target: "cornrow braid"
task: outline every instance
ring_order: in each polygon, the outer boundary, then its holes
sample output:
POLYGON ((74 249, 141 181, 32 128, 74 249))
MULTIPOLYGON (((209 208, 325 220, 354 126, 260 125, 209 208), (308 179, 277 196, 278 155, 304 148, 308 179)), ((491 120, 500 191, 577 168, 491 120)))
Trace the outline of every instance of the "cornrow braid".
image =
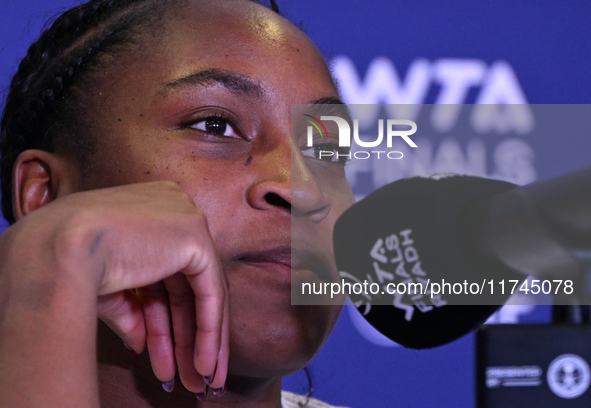
POLYGON ((97 64, 100 56, 133 41, 134 35, 161 16, 161 10, 167 2, 160 0, 93 0, 68 11, 59 17, 28 50, 11 82, 0 126, 0 170, 2 194, 2 209, 4 216, 11 224, 14 220, 11 196, 12 184, 12 169, 19 154, 25 150, 35 148, 53 151, 55 144, 55 135, 67 125, 66 133, 76 133, 75 140, 68 141, 79 151, 88 148, 89 138, 80 131, 84 126, 78 126, 77 132, 72 132, 72 124, 80 124, 81 120, 76 113, 77 106, 72 88, 80 80, 84 73, 97 64))
POLYGON ((280 14, 278 6, 276 0, 270 0, 270 2, 271 10, 272 10, 278 14, 280 14))

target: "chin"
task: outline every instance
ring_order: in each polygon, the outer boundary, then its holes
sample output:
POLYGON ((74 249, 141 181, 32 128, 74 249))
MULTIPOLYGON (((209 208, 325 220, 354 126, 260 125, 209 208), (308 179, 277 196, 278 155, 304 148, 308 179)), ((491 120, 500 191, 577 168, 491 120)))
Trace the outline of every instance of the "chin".
POLYGON ((319 350, 328 337, 340 313, 341 306, 312 306, 266 307, 263 296, 260 296, 258 305, 250 302, 247 304, 231 301, 231 314, 230 357, 229 374, 233 375, 260 378, 269 378, 280 377, 291 374, 305 367, 319 350))

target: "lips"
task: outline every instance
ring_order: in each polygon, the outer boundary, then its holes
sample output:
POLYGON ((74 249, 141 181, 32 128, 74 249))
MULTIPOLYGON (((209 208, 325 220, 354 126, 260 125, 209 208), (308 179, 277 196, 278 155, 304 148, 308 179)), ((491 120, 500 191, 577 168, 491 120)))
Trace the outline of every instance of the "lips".
POLYGON ((297 249, 291 246, 280 246, 271 248, 252 251, 241 254, 233 259, 252 264, 276 264, 285 266, 295 270, 310 270, 317 274, 322 279, 330 280, 331 272, 331 264, 322 257, 313 251, 307 250, 297 249))
POLYGON ((243 262, 254 263, 274 263, 284 265, 291 268, 292 264, 292 251, 291 247, 285 246, 263 250, 250 252, 241 255, 236 259, 243 262))

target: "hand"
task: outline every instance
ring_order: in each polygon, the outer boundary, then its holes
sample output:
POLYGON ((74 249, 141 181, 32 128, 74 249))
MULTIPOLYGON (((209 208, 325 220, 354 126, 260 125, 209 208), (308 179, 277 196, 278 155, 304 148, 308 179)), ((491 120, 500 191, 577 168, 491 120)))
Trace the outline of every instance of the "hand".
POLYGON ((111 189, 103 204, 99 199, 93 203, 100 206, 98 226, 90 228, 97 231, 92 246, 102 257, 105 266, 99 292, 98 314, 133 349, 140 353, 147 342, 154 373, 163 383, 174 379, 177 364, 182 382, 189 391, 199 392, 204 390, 204 381, 213 388, 221 388, 224 384, 227 370, 228 348, 228 316, 227 281, 222 271, 204 216, 195 206, 192 200, 173 183, 158 182, 111 189), (136 294, 126 288, 139 287, 136 294), (172 332, 169 326, 172 317, 172 332))
MULTIPOLYGON (((24 268, 33 270, 40 261, 46 265, 43 273, 47 276, 47 268, 54 269, 58 280, 83 291, 90 287, 98 301, 95 311, 133 349, 140 352, 147 343, 154 372, 161 381, 173 380, 177 364, 183 385, 192 392, 202 392, 205 387, 203 376, 212 388, 221 388, 225 383, 229 350, 228 327, 229 313, 227 280, 221 268, 204 216, 195 206, 191 198, 171 182, 154 182, 76 193, 63 197, 28 215, 14 225, 4 240, 24 268), (17 245, 26 241, 31 235, 42 235, 42 248, 34 247, 35 257, 17 245), (23 259, 33 260, 29 268, 23 259), (136 294, 132 288, 140 288, 136 294), (172 332, 169 324, 172 319, 172 332)), ((67 329, 56 326, 55 331, 67 329)), ((79 305, 66 305, 78 309, 79 305)))

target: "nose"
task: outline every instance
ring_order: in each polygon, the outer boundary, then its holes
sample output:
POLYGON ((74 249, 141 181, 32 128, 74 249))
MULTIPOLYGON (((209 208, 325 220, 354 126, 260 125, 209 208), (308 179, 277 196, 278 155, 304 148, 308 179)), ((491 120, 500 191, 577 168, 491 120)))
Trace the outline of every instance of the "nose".
POLYGON ((286 143, 276 147, 258 159, 254 159, 252 165, 256 167, 257 178, 250 186, 247 192, 247 200, 250 206, 259 210, 282 210, 296 218, 307 218, 314 222, 320 222, 329 214, 331 207, 330 197, 324 192, 319 181, 311 172, 298 147, 292 141, 291 145, 286 143))

